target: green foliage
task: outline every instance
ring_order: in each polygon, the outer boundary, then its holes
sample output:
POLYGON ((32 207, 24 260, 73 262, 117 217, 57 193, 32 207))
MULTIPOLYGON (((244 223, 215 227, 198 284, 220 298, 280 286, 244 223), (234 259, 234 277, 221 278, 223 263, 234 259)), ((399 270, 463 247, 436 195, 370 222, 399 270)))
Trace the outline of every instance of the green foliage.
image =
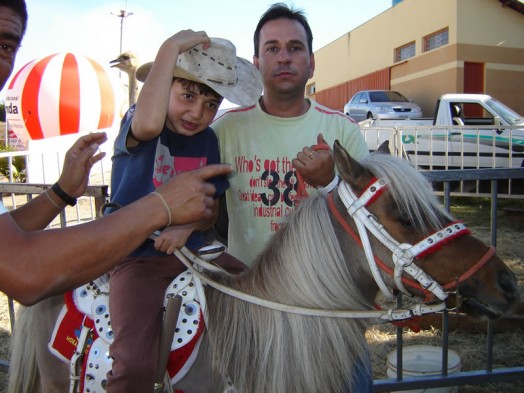
MULTIPOLYGON (((26 182, 26 165, 25 156, 16 156, 11 158, 12 177, 14 182, 26 182)), ((9 158, 3 156, 0 160, 0 173, 9 179, 10 173, 9 158)), ((5 145, 4 141, 0 141, 0 152, 6 152, 13 151, 15 150, 5 145)))

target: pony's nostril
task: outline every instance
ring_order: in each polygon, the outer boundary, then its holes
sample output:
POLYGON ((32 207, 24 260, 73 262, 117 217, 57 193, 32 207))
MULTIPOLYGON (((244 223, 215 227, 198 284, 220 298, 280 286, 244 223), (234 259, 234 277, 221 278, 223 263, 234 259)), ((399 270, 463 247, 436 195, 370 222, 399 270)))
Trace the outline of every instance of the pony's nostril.
POLYGON ((499 287, 504 294, 506 298, 510 299, 514 299, 519 296, 519 294, 516 279, 513 273, 508 271, 502 271, 499 275, 498 279, 498 283, 499 287))

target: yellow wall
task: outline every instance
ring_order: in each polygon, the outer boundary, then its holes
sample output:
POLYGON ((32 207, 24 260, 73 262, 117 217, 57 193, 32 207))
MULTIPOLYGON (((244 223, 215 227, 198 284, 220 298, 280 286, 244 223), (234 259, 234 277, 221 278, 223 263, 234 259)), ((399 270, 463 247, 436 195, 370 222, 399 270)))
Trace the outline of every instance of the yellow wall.
POLYGON ((455 29, 454 25, 455 17, 456 0, 405 0, 324 47, 315 52, 316 64, 315 76, 311 79, 315 82, 317 91, 358 77, 392 65, 394 60, 394 49, 410 42, 416 39, 416 55, 421 55, 421 47, 422 37, 448 26, 450 30, 450 44, 457 41, 453 38, 455 29))
POLYGON ((497 0, 452 0, 458 4, 458 17, 460 22, 458 25, 458 41, 462 43, 512 48, 524 48, 524 15, 520 14, 516 11, 508 7, 503 7, 501 3, 497 0))
MULTIPOLYGON (((317 93, 382 69, 391 67, 391 89, 398 90, 421 105, 427 117, 432 115, 436 99, 443 93, 463 91, 464 61, 485 63, 485 92, 501 100, 520 113, 524 112, 524 15, 504 6, 497 0, 405 0, 315 52, 316 66, 315 74, 309 83, 314 83, 317 93), (449 28, 449 40, 448 45, 426 53, 422 52, 424 37, 444 28, 449 28), (416 55, 404 62, 394 64, 394 49, 414 41, 416 45, 416 55)), ((344 103, 336 105, 342 107, 344 103)))

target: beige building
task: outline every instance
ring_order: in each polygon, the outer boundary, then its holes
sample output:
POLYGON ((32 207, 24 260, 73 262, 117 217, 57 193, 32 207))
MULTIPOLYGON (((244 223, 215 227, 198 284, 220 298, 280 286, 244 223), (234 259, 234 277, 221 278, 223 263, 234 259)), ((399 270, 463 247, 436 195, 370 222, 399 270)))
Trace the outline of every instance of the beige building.
POLYGON ((306 94, 321 103, 335 109, 342 110, 345 104, 357 91, 365 89, 386 89, 397 90, 421 105, 426 117, 432 116, 437 98, 443 93, 485 93, 497 98, 519 113, 524 115, 524 3, 519 0, 403 0, 379 15, 315 52, 316 65, 315 74, 307 85, 306 94))

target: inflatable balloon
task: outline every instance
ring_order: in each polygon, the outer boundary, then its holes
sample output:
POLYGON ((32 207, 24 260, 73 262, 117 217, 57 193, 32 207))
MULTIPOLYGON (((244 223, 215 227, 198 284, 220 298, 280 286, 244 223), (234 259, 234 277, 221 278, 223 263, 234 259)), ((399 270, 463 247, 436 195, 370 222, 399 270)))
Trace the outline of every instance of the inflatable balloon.
POLYGON ((13 78, 8 87, 5 100, 6 116, 10 131, 14 132, 24 142, 52 137, 113 127, 117 118, 117 100, 113 81, 110 74, 99 63, 81 55, 70 53, 59 53, 35 60, 22 67, 13 78))

